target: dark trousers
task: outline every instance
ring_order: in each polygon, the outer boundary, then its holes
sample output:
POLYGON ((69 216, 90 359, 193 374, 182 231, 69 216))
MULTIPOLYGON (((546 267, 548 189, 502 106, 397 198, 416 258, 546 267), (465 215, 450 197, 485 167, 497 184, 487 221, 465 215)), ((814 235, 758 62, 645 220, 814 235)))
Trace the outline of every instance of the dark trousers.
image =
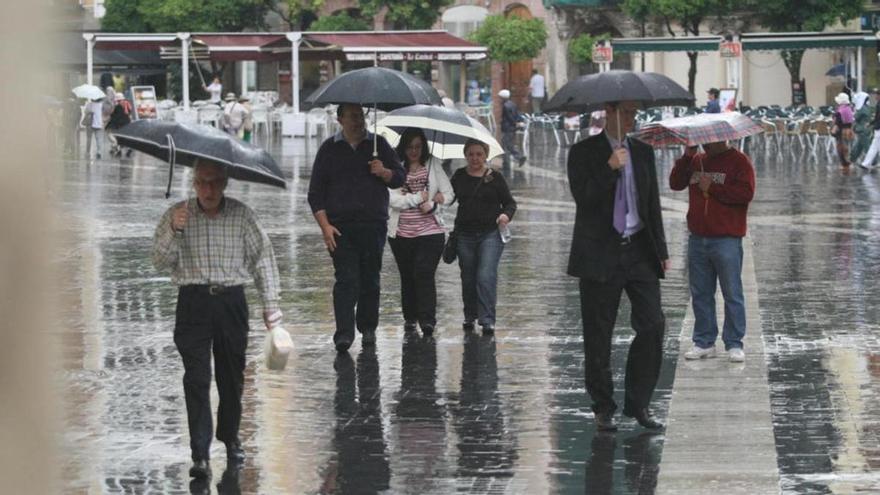
POLYGON ((624 412, 635 411, 648 406, 658 379, 662 360, 665 320, 661 307, 659 281, 649 258, 645 253, 644 239, 642 235, 642 241, 621 247, 622 254, 612 278, 604 282, 580 278, 580 289, 585 355, 585 379, 586 387, 593 401, 592 408, 594 412, 612 413, 618 408, 612 396, 614 391, 610 359, 612 336, 622 292, 626 292, 631 304, 631 322, 635 337, 629 348, 626 366, 624 412))
POLYGON ((508 131, 502 131, 502 147, 505 153, 503 157, 503 163, 505 167, 510 164, 510 159, 518 161, 522 156, 517 148, 516 141, 516 128, 508 131))
POLYGON ((436 293, 435 274, 445 243, 445 235, 440 233, 412 238, 396 237, 388 241, 399 269, 401 281, 401 298, 403 315, 406 322, 418 322, 421 327, 428 325, 432 327, 436 325, 436 293))
POLYGON ((211 356, 213 351, 215 375, 219 396, 218 420, 216 438, 224 442, 237 442, 242 410, 241 401, 243 386, 248 330, 248 308, 242 286, 231 288, 219 294, 210 294, 203 287, 191 286, 181 286, 178 295, 174 341, 182 358, 185 370, 183 380, 192 455, 193 460, 208 459, 212 433, 212 414, 210 402, 211 356))
POLYGON ((344 335, 353 340, 355 327, 362 332, 372 332, 377 328, 379 316, 380 274, 387 225, 383 222, 375 223, 343 223, 335 225, 341 234, 336 240, 337 246, 332 255, 335 272, 335 282, 333 290, 333 300, 336 325, 335 342, 344 335))

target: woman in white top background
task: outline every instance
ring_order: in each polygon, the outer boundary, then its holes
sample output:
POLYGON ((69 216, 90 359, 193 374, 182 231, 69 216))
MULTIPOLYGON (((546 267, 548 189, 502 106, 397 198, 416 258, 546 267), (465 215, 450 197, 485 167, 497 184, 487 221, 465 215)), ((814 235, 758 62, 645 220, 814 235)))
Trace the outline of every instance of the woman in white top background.
POLYGON ((203 85, 203 89, 210 93, 210 97, 209 99, 211 103, 219 105, 221 104, 221 99, 222 91, 223 87, 219 76, 215 76, 211 84, 207 86, 203 85))

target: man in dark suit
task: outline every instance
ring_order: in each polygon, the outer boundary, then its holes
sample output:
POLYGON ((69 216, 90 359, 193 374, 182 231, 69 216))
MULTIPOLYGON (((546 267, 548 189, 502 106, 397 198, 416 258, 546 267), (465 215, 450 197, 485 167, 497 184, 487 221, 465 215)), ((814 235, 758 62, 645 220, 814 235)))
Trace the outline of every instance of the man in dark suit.
POLYGON ((632 307, 631 322, 636 335, 630 346, 626 365, 624 415, 635 419, 645 428, 658 429, 664 426, 653 418, 648 406, 660 372, 665 321, 661 308, 659 280, 670 266, 661 215, 657 177, 653 149, 644 143, 626 138, 626 134, 633 130, 638 103, 633 101, 606 103, 606 130, 571 147, 567 165, 570 187, 577 206, 573 237, 567 274, 579 277, 585 353, 585 380, 587 390, 592 397, 597 429, 601 431, 616 431, 613 415, 617 408, 613 395, 612 373, 610 364, 611 340, 622 292, 626 291, 632 307))

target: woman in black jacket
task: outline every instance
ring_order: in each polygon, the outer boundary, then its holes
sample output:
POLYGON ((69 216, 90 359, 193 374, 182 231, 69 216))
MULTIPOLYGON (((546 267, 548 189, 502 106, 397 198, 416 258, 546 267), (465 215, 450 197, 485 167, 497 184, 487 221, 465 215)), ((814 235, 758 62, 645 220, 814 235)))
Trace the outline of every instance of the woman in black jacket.
MULTIPOLYGON (((116 93, 115 98, 115 104, 105 128, 107 132, 107 137, 111 144, 110 156, 121 156, 122 150, 113 134, 113 131, 123 127, 131 121, 130 114, 130 105, 121 93, 116 93)), ((130 148, 125 155, 130 156, 132 150, 130 148)))
POLYGON ((509 237, 508 224, 513 217, 517 207, 503 175, 491 169, 486 162, 489 149, 487 144, 470 138, 465 144, 464 153, 467 160, 467 166, 456 171, 451 178, 452 186, 460 205, 455 219, 455 232, 458 237, 457 246, 457 255, 461 272, 464 319, 463 327, 465 331, 473 331, 476 319, 485 334, 494 333, 496 320, 497 280, 498 265, 506 241, 509 237))

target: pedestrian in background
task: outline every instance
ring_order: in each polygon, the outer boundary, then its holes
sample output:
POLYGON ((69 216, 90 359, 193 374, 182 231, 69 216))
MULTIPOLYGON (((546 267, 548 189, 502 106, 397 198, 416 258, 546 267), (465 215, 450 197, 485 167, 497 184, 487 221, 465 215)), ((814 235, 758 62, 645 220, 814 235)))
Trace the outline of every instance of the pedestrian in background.
POLYGON ((103 150, 105 117, 104 119, 104 97, 87 102, 83 109, 83 117, 81 124, 86 130, 86 159, 91 157, 92 142, 94 139, 95 147, 95 159, 101 159, 103 150))
POLYGON ((519 123, 522 119, 516 104, 510 99, 511 95, 510 90, 504 89, 499 91, 498 95, 502 100, 502 117, 501 121, 502 141, 502 147, 505 153, 503 159, 503 164, 505 168, 509 166, 511 158, 517 161, 519 165, 523 165, 527 158, 517 149, 516 142, 516 133, 519 123))
POLYGON ((279 276, 270 240, 260 226, 253 211, 242 203, 224 194, 228 181, 227 169, 222 165, 201 159, 194 166, 193 182, 196 198, 177 203, 164 213, 154 233, 152 259, 157 270, 171 271, 171 280, 178 288, 174 341, 184 365, 183 382, 193 463, 189 475, 203 480, 210 476, 209 454, 212 437, 212 414, 210 402, 211 367, 212 355, 219 397, 216 438, 226 444, 227 462, 239 468, 246 457, 239 438, 249 322, 249 313, 243 285, 253 278, 262 303, 264 324, 268 330, 281 323, 279 276))
POLYGON ((219 76, 214 76, 211 84, 207 86, 203 85, 203 89, 209 93, 209 101, 217 105, 221 105, 221 101, 222 89, 223 87, 219 76))
POLYGON ((855 112, 853 126, 855 141, 850 151, 849 158, 850 162, 858 162, 862 155, 869 149, 873 134, 873 130, 870 124, 874 115, 874 98, 869 93, 861 92, 857 92, 853 97, 854 108, 855 112))
POLYGON ((254 125, 252 113, 252 109, 250 103, 250 98, 244 95, 239 98, 239 103, 244 107, 245 111, 244 120, 242 126, 242 140, 246 142, 251 142, 254 125))
MULTIPOLYGON (((111 145, 110 155, 118 157, 122 155, 122 150, 112 132, 123 127, 132 121, 129 114, 130 106, 125 104, 128 103, 123 94, 116 92, 115 97, 116 101, 105 128, 107 133, 107 137, 111 145)), ((126 156, 130 156, 132 151, 129 147, 126 156)))
POLYGON ((542 113, 542 108, 543 102, 546 96, 545 81, 544 77, 536 70, 532 70, 532 75, 529 84, 529 88, 532 110, 533 115, 542 113))
POLYGON ((449 180, 441 166, 430 159, 428 143, 423 130, 416 128, 407 128, 403 133, 396 151, 406 170, 406 178, 403 187, 390 190, 390 206, 388 226, 388 241, 400 273, 401 285, 401 300, 405 332, 413 332, 419 326, 424 336, 433 335, 436 324, 436 308, 437 304, 435 274, 445 243, 445 229, 442 217, 442 207, 454 201, 454 193, 449 180))
POLYGON ((854 136, 853 129, 854 115, 850 103, 850 99, 848 94, 841 92, 835 98, 835 103, 838 105, 833 114, 832 136, 836 139, 836 148, 841 168, 848 169, 851 163, 849 160, 849 143, 852 142, 854 136))
POLYGON ((880 150, 880 90, 875 88, 870 92, 875 103, 874 110, 874 116, 868 127, 873 131, 872 139, 867 152, 860 164, 860 167, 869 171, 875 168, 873 164, 880 150))
POLYGON ((516 211, 517 205, 502 174, 490 168, 487 163, 489 147, 486 143, 473 139, 465 141, 464 150, 467 166, 459 169, 454 173, 450 181, 459 204, 453 228, 457 236, 457 255, 461 276, 464 317, 463 327, 464 331, 473 331, 477 322, 485 335, 494 333, 496 323, 497 277, 498 267, 504 246, 501 232, 506 230, 516 211))
POLYGON ((404 186, 405 172, 394 151, 383 137, 366 132, 364 113, 360 104, 340 104, 337 109, 337 117, 341 130, 323 142, 316 154, 309 186, 308 201, 315 219, 321 230, 324 244, 330 254, 335 271, 335 283, 333 289, 333 303, 336 328, 333 339, 337 352, 346 352, 353 342, 356 329, 362 334, 362 346, 374 346, 379 318, 380 272, 389 216, 389 189, 404 186), (378 156, 373 157, 374 139, 378 156))
POLYGON ((237 101, 235 94, 230 92, 225 97, 226 104, 224 108, 223 119, 224 130, 228 133, 235 136, 240 137, 240 133, 248 115, 248 112, 245 106, 237 101))
POLYGON ((705 113, 721 113, 720 103, 718 100, 720 93, 719 89, 715 88, 710 88, 707 92, 707 104, 705 109, 705 113))
POLYGON ((598 431, 616 431, 614 415, 617 408, 611 370, 611 352, 612 336, 622 294, 625 290, 631 304, 631 325, 636 335, 628 349, 623 413, 647 429, 659 429, 664 426, 650 413, 649 404, 658 379, 662 362, 665 319, 662 310, 659 281, 670 267, 661 213, 654 152, 649 145, 626 137, 635 128, 636 101, 605 103, 606 126, 603 132, 576 143, 569 153, 567 168, 570 187, 577 208, 567 273, 579 279, 585 358, 585 384, 593 402, 592 407, 598 431))
POLYGON ((688 275, 694 315, 693 346, 685 355, 685 359, 694 360, 716 356, 715 344, 718 334, 715 299, 716 287, 720 284, 724 302, 724 316, 722 340, 731 362, 744 362, 743 340, 746 330, 746 316, 741 275, 743 259, 742 239, 746 234, 748 205, 754 197, 755 185, 754 169, 748 157, 737 149, 728 146, 726 142, 704 144, 705 153, 697 153, 697 147, 687 147, 685 154, 677 160, 670 174, 669 185, 672 190, 689 190, 689 204, 687 219, 690 236, 688 242, 688 275))

